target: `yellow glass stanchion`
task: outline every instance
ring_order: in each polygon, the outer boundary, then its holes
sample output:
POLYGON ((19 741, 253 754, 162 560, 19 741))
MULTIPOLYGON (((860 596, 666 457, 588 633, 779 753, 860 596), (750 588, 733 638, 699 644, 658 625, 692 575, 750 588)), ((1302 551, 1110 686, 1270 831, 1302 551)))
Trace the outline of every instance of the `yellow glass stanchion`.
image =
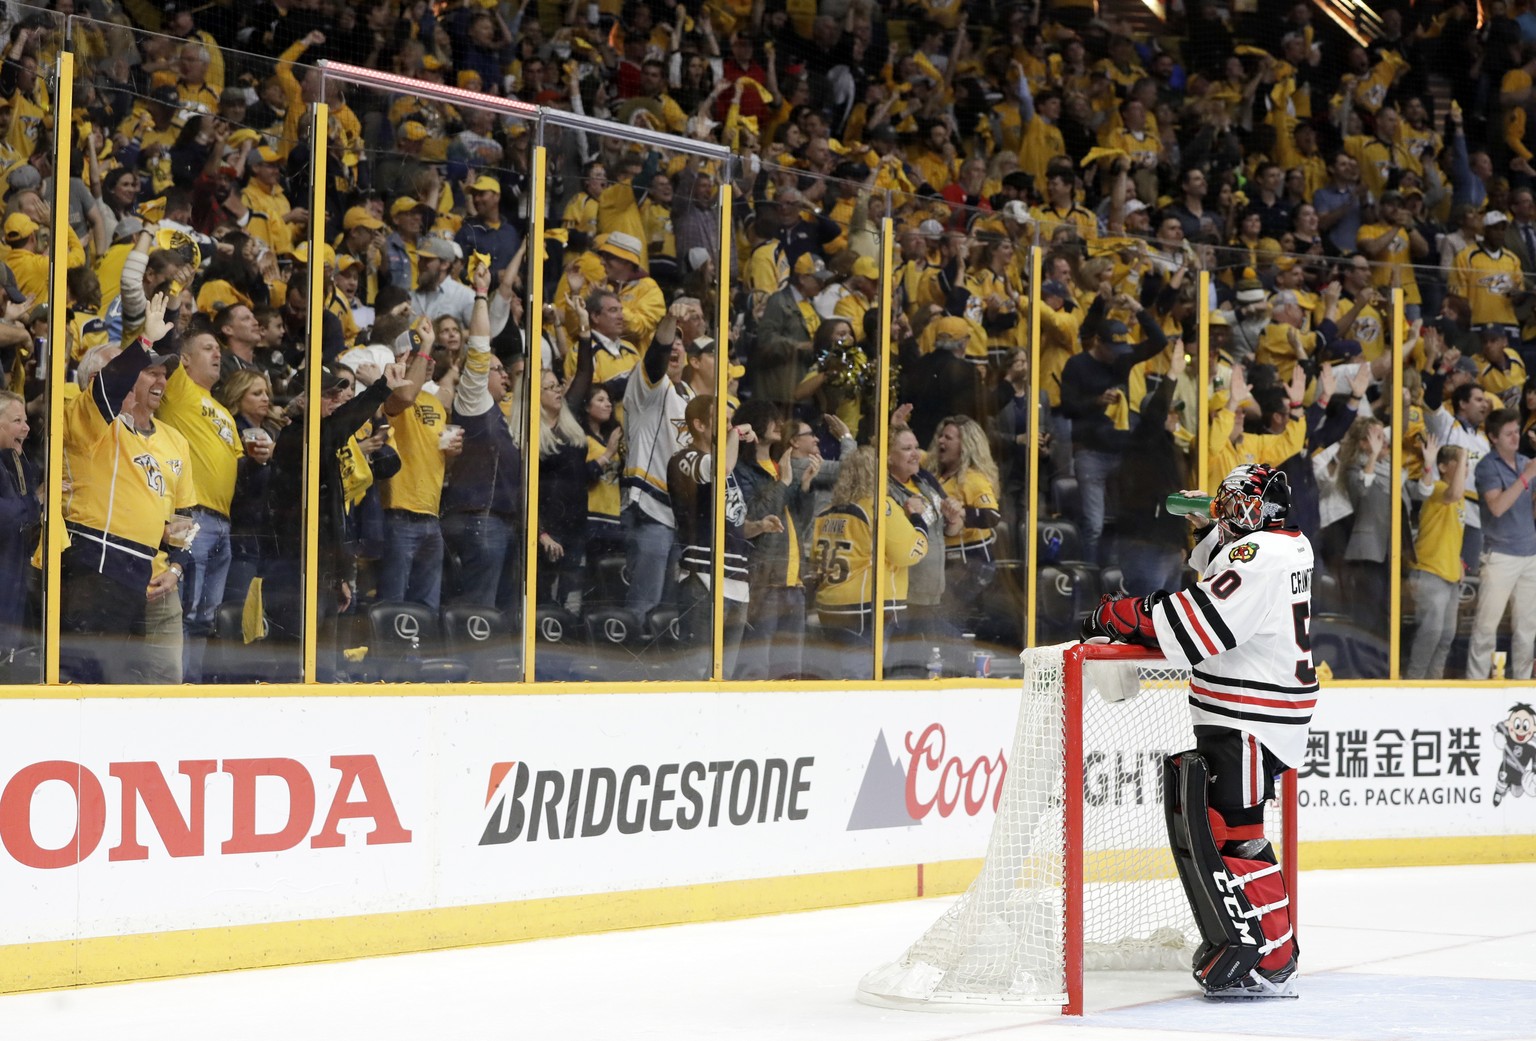
POLYGON ((716 416, 714 512, 713 516, 712 593, 712 678, 717 681, 724 679, 724 572, 725 546, 728 418, 726 414, 729 365, 729 281, 732 228, 731 219, 731 188, 723 176, 721 180, 719 217, 721 222, 720 261, 717 266, 718 286, 718 331, 715 352, 715 412, 716 416))
MULTIPOLYGON (((873 644, 873 676, 877 681, 884 678, 884 632, 886 588, 885 549, 888 528, 884 523, 884 505, 889 477, 889 453, 891 404, 889 382, 894 275, 893 254, 893 222, 887 215, 881 222, 881 286, 878 355, 876 375, 877 385, 877 416, 876 433, 877 474, 871 506, 871 522, 874 526, 874 544, 870 564, 873 574, 873 644)), ((942 536, 938 550, 942 552, 942 536)))
POLYGON ((1211 371, 1209 351, 1210 342, 1209 311, 1210 289, 1210 272, 1202 269, 1198 274, 1198 298, 1196 311, 1197 321, 1198 365, 1197 409, 1196 430, 1197 488, 1210 492, 1209 455, 1210 411, 1209 407, 1211 371))
POLYGON ((324 284, 323 255, 326 244, 324 230, 328 148, 328 106, 322 102, 311 105, 311 175, 307 320, 307 357, 305 371, 305 527, 303 589, 304 608, 302 666, 303 683, 317 683, 320 525, 321 516, 320 487, 321 367, 323 332, 324 284))
POLYGON ((1393 334, 1391 340, 1392 359, 1391 412, 1393 417, 1391 436, 1391 524, 1390 547, 1387 564, 1389 568, 1389 680, 1400 680, 1402 564, 1402 474, 1406 408, 1402 399, 1405 331, 1405 295, 1401 286, 1392 289, 1392 308, 1393 334))
POLYGON ((542 143, 533 147, 529 237, 531 241, 528 303, 529 349, 525 365, 525 471, 527 475, 525 517, 525 551, 523 625, 524 680, 532 683, 536 679, 538 534, 539 526, 538 478, 540 460, 542 353, 544 288, 543 277, 547 251, 545 242, 546 148, 542 143))
POLYGON ((1029 466, 1028 497, 1030 523, 1028 532, 1020 534, 1028 540, 1025 551, 1026 567, 1026 615, 1024 629, 1025 647, 1036 647, 1038 592, 1039 544, 1040 463, 1043 417, 1039 399, 1041 372, 1041 285, 1044 249, 1037 244, 1031 250, 1030 315, 1030 425, 1033 441, 1029 466))
POLYGON ((68 238, 70 148, 72 123, 73 54, 61 51, 57 58, 54 149, 55 190, 51 224, 52 253, 48 339, 49 344, 46 506, 43 604, 44 618, 44 684, 60 683, 61 558, 64 542, 62 506, 63 444, 63 393, 69 356, 66 344, 67 290, 64 259, 68 238))

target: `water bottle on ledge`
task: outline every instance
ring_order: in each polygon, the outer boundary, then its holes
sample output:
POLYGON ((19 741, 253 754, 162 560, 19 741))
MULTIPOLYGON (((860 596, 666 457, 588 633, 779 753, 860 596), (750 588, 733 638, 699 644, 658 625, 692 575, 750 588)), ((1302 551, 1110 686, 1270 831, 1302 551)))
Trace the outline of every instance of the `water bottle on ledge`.
POLYGON ((944 670, 944 662, 942 650, 936 646, 932 648, 926 667, 928 680, 937 680, 943 677, 944 670))

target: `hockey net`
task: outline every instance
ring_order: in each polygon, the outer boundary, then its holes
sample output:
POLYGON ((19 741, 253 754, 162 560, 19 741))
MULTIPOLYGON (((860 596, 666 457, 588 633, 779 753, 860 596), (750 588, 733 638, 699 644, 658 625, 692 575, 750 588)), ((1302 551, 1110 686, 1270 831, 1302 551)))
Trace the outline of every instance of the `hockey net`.
MULTIPOLYGON (((1169 851, 1161 788, 1162 757, 1195 744, 1187 705, 1188 673, 1147 650, 1120 645, 1064 645, 1025 651, 1023 696, 1005 784, 981 873, 953 906, 897 961, 866 974, 858 987, 859 1000, 883 1006, 925 1008, 1059 1004, 1067 1014, 1081 1014, 1083 969, 1178 969, 1188 973, 1199 936, 1169 851)), ((1283 860, 1294 900, 1293 832, 1294 773, 1266 811, 1268 836, 1283 860)))

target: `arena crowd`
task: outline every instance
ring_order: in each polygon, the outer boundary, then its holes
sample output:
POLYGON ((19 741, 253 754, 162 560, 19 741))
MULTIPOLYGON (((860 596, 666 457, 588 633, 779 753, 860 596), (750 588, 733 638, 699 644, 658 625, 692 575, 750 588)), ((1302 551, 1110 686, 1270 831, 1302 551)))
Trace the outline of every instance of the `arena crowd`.
MULTIPOLYGON (((236 678, 214 643, 265 648, 239 679, 294 679, 303 612, 305 413, 320 409, 320 669, 326 678, 376 678, 387 618, 446 633, 470 609, 493 621, 514 658, 524 625, 540 626, 540 677, 698 679, 710 670, 715 553, 723 557, 725 678, 868 677, 877 613, 885 617, 886 676, 964 674, 1009 660, 1026 639, 1068 639, 1101 591, 1175 589, 1185 582, 1190 526, 1162 506, 1169 492, 1201 486, 1199 435, 1208 429, 1206 487, 1241 461, 1282 466, 1296 498, 1291 516, 1319 549, 1312 618, 1297 627, 1338 675, 1386 676, 1392 569, 1401 560, 1402 676, 1530 678, 1536 635, 1536 380, 1536 176, 1527 114, 1536 103, 1536 10, 1499 1, 1387 7, 1357 42, 1305 3, 1238 14, 1202 1, 1151 24, 1113 5, 925 0, 670 0, 213 3, 58 0, 52 11, 12 5, 0 36, 0 169, 5 201, 0 350, 10 390, 0 395, 0 557, 12 590, 0 633, 14 674, 36 666, 46 428, 64 439, 62 599, 66 679, 174 683, 236 678), (544 199, 535 199, 533 123, 473 104, 480 93, 605 120, 602 131, 545 125, 544 199), (466 91, 461 104, 321 75, 322 58, 466 91), (311 211, 310 102, 330 106, 323 209, 311 211), (72 121, 58 125, 52 69, 66 43, 75 56, 72 121), (49 263, 67 288, 66 341, 48 343, 49 263), (68 354, 64 413, 48 417, 50 345, 68 354), (529 237, 543 201, 543 298, 530 299, 529 237), (1024 593, 1031 541, 1042 563, 1034 618, 1024 593), (67 191, 67 243, 51 241, 51 206, 67 191), (727 423, 724 497, 715 491, 717 424, 727 423), (525 573, 527 527, 536 511, 537 568, 525 573), (676 148, 637 141, 631 127, 675 135, 676 148), (1403 545, 1393 546, 1393 488, 1401 486, 1403 545), (53 169, 56 135, 69 134, 70 170, 53 169), (537 460, 524 453, 531 409, 540 421, 537 460), (880 426, 886 423, 888 485, 878 489, 880 426), (322 266, 323 301, 310 308, 310 265, 322 266), (714 546, 716 498, 725 502, 725 542, 714 546), (874 568, 886 573, 884 612, 874 606, 874 568), (318 365, 322 400, 302 393, 318 365), (329 245, 309 256, 312 223, 329 245)), ((431 644, 413 639, 408 679, 429 675, 431 644)))

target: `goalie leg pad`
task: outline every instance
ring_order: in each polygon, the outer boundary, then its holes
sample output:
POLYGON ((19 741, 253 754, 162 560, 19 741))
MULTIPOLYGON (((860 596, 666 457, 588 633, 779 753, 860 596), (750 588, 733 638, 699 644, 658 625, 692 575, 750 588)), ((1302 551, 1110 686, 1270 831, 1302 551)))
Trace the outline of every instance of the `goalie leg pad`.
POLYGON ((1192 750, 1164 760, 1165 813, 1175 862, 1203 940, 1193 966, 1194 977, 1209 996, 1286 996, 1294 969, 1295 949, 1283 876, 1266 839, 1236 838, 1226 833, 1224 847, 1219 846, 1213 824, 1222 820, 1207 806, 1208 772, 1204 758, 1192 750))

